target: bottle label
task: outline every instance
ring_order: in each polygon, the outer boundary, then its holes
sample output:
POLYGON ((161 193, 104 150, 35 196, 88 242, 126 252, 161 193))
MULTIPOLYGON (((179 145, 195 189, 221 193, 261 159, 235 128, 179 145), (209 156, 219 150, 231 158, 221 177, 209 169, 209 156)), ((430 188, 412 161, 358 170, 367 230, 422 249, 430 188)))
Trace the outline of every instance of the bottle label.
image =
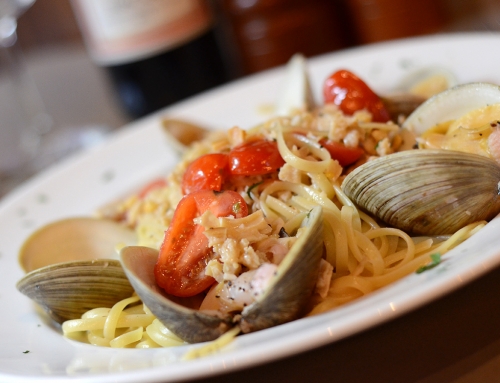
POLYGON ((149 57, 159 52, 172 49, 196 37, 205 31, 211 25, 211 16, 208 8, 202 0, 71 0, 89 53, 97 63, 105 65, 113 65, 125 63, 149 57))

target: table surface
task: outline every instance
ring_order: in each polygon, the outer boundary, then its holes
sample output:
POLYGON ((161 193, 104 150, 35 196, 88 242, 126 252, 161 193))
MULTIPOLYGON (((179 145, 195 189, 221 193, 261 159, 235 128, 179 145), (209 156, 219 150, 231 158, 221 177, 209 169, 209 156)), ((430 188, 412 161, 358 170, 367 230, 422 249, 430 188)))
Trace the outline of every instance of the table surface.
MULTIPOLYGON (((200 382, 317 382, 371 382, 466 383, 479 382, 484 383, 500 381, 500 267, 470 284, 432 303, 394 320, 345 339, 314 350, 268 364, 224 375, 195 381, 200 382)), ((103 72, 92 64, 83 49, 77 48, 70 51, 58 50, 30 57, 29 67, 49 111, 55 118, 56 126, 62 127, 94 124, 108 126, 112 130, 125 124, 127 120, 117 106, 103 72), (79 92, 68 93, 68 89, 72 89, 85 78, 86 88, 79 92), (79 76, 74 76, 76 67, 79 76)))

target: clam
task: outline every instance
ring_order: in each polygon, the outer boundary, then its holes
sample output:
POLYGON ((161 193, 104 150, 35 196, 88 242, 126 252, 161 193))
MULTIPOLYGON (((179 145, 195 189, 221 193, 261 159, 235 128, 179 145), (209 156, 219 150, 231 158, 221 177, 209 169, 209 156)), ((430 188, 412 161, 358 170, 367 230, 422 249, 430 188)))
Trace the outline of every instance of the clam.
POLYGON ((379 96, 389 114, 392 121, 398 122, 401 117, 407 117, 417 109, 420 105, 427 100, 421 96, 409 94, 410 93, 402 93, 400 94, 395 94, 388 96, 379 96))
POLYGON ((121 266, 119 261, 110 259, 98 259, 91 261, 77 261, 58 263, 37 269, 25 275, 17 284, 17 289, 40 305, 51 318, 59 324, 67 320, 80 318, 87 311, 99 307, 111 307, 117 302, 131 296, 134 292, 121 266))
POLYGON ((413 112, 403 123, 402 127, 412 132, 418 136, 422 134, 429 129, 441 123, 457 119, 479 108, 494 104, 500 103, 500 86, 487 83, 469 83, 456 86, 438 94, 430 98, 413 112))
POLYGON ((34 232, 25 242, 20 251, 19 258, 21 266, 27 273, 17 284, 18 290, 36 302, 58 323, 71 319, 80 318, 85 311, 97 307, 111 307, 114 303, 131 295, 133 290, 117 258, 116 246, 136 244, 136 237, 133 231, 113 221, 103 219, 78 217, 60 220, 49 224, 34 232))
POLYGON ((424 149, 401 152, 378 158, 359 167, 349 174, 342 183, 342 189, 349 198, 364 210, 374 215, 389 225, 414 234, 430 235, 451 234, 472 222, 491 219, 500 212, 500 198, 499 194, 500 168, 494 160, 480 155, 448 150, 436 150, 424 149))
POLYGON ((458 81, 454 73, 453 73, 447 68, 435 66, 428 66, 410 72, 401 79, 397 88, 397 91, 409 94, 427 99, 433 96, 457 85, 458 81))
POLYGON ((277 103, 277 114, 288 116, 296 109, 309 110, 314 107, 314 100, 309 77, 307 70, 307 62, 305 57, 300 54, 295 54, 289 61, 285 68, 285 79, 282 90, 277 103))
POLYGON ((241 313, 223 313, 212 310, 198 310, 199 302, 168 296, 157 286, 154 276, 154 268, 158 255, 156 250, 139 246, 125 247, 120 254, 122 265, 136 292, 145 304, 164 325, 185 341, 192 343, 212 340, 218 337, 238 323, 243 332, 250 332, 278 325, 295 319, 304 314, 310 300, 316 281, 323 252, 322 208, 314 208, 303 222, 305 230, 299 237, 278 267, 264 291, 253 303, 244 308, 241 313))
POLYGON ((400 117, 407 117, 424 102, 431 97, 454 86, 458 83, 455 75, 449 70, 445 68, 433 66, 418 69, 409 73, 400 81, 393 94, 389 95, 381 96, 381 99, 389 113, 393 121, 398 121, 400 117))
POLYGON ((500 86, 484 83, 471 83, 453 87, 430 98, 415 110, 402 125, 403 131, 420 136, 420 146, 425 149, 405 151, 370 161, 356 169, 344 179, 342 187, 347 196, 363 209, 390 225, 412 233, 427 235, 451 234, 472 222, 491 219, 500 212, 499 184, 500 180, 500 132, 498 128, 500 117, 500 86))
POLYGON ((198 141, 206 137, 210 130, 194 123, 183 120, 172 118, 166 118, 162 120, 163 130, 173 147, 180 152, 185 151, 186 147, 190 145, 194 142, 198 141))

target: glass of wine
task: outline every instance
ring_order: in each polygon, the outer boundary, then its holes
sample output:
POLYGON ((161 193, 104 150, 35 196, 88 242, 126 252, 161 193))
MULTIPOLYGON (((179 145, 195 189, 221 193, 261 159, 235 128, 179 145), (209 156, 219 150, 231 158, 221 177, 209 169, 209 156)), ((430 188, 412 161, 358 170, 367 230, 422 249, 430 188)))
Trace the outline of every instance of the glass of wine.
POLYGON ((35 84, 27 72, 20 47, 16 44, 17 38, 17 20, 36 0, 0 0, 0 196, 22 181, 28 178, 36 172, 35 162, 42 136, 51 128, 51 120, 45 109, 35 84))

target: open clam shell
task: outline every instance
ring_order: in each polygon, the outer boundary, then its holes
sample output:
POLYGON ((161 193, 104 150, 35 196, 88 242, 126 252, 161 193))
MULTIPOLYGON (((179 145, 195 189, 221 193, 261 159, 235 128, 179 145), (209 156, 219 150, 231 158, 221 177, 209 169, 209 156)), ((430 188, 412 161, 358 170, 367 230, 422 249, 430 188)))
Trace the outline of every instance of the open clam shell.
POLYGON ((426 99, 445 90, 453 87, 457 85, 458 81, 454 73, 453 73, 447 68, 435 66, 428 66, 412 71, 402 78, 397 89, 401 92, 407 93, 422 97, 426 99))
POLYGON ((321 208, 314 208, 302 224, 309 229, 299 237, 279 266, 275 276, 263 295, 254 303, 243 310, 240 325, 243 332, 251 332, 275 326, 292 320, 306 314, 311 307, 309 302, 313 290, 316 284, 319 270, 320 261, 323 254, 323 221, 321 208))
POLYGON ((129 244, 137 243, 136 233, 130 229, 116 222, 110 220, 87 217, 75 217, 60 220, 50 223, 42 227, 29 236, 22 246, 19 253, 19 261, 24 271, 29 272, 48 265, 64 262, 73 261, 91 260, 102 258, 117 259, 115 247, 120 243, 129 244))
POLYGON ((203 139, 209 134, 210 130, 196 124, 183 120, 172 118, 165 118, 162 122, 163 131, 169 140, 169 143, 175 147, 173 148, 181 153, 185 151, 187 147, 195 142, 203 139))
POLYGON ((490 220, 500 212, 500 199, 499 192, 500 168, 495 161, 479 155, 447 150, 413 150, 393 154, 370 161, 359 167, 347 176, 342 184, 342 191, 360 207, 392 226, 411 233, 427 235, 451 234, 470 223, 481 220, 490 220))
POLYGON ((92 261, 76 261, 54 264, 37 269, 25 275, 17 284, 17 289, 40 305, 52 319, 61 324, 66 320, 79 318, 87 311, 99 307, 111 307, 117 302, 131 296, 134 292, 118 260, 101 259, 92 261))
POLYGON ((500 86, 486 83, 470 83, 453 87, 430 98, 416 109, 403 123, 402 127, 412 132, 418 136, 437 124, 457 119, 469 112, 482 107, 493 104, 500 103, 500 86))
POLYGON ((80 318, 83 313, 97 307, 110 307, 120 300, 131 296, 133 290, 117 258, 116 246, 135 244, 137 240, 134 231, 114 221, 87 217, 76 217, 56 221, 44 226, 33 233, 24 243, 19 254, 19 261, 26 274, 17 284, 18 290, 39 304, 56 322, 61 323, 66 320, 80 318))
POLYGON ((209 313, 196 310, 196 303, 189 299, 184 299, 166 295, 156 283, 154 273, 154 267, 158 258, 158 251, 154 249, 140 246, 132 246, 122 249, 120 256, 123 267, 134 289, 143 302, 156 317, 171 331, 187 342, 196 343, 215 339, 232 327, 232 317, 209 313))
POLYGON ((192 343, 214 340, 239 322, 243 332, 255 331, 284 323, 295 319, 304 314, 316 283, 323 250, 323 224, 321 208, 314 208, 302 224, 307 228, 297 240, 278 268, 273 280, 259 299, 250 305, 239 315, 222 314, 218 312, 197 310, 191 303, 183 299, 167 296, 155 282, 154 267, 159 253, 153 249, 135 246, 122 249, 120 256, 123 267, 136 292, 151 311, 163 324, 183 340, 192 343))
POLYGON ((418 69, 407 74, 400 82, 392 94, 381 97, 382 102, 389 113, 393 121, 398 121, 401 116, 405 118, 410 115, 422 104, 428 99, 437 94, 458 84, 456 76, 446 68, 432 66, 418 69))

